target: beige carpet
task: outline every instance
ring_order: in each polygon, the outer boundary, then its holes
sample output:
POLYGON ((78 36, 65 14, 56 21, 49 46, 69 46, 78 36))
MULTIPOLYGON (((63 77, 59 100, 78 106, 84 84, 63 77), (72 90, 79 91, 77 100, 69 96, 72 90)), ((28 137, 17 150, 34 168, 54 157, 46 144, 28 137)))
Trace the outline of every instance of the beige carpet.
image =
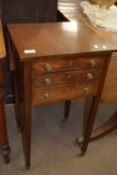
MULTIPOLYGON (((62 122, 63 116, 63 102, 39 107, 33 107, 33 119, 32 142, 32 164, 31 169, 27 171, 24 167, 24 159, 22 149, 20 134, 18 134, 16 130, 15 119, 12 105, 6 106, 9 135, 10 144, 12 148, 11 157, 11 163, 6 166, 3 162, 2 157, 0 157, 0 175, 20 175, 24 174, 29 175, 87 175, 117 175, 117 130, 105 137, 89 144, 89 148, 86 155, 82 158, 78 158, 77 155, 80 150, 74 143, 75 137, 81 135, 82 120, 83 108, 83 100, 73 101, 71 110, 70 115, 70 119, 65 123, 62 122)), ((106 117, 109 117, 116 107, 116 105, 101 105, 97 118, 96 125, 104 121, 106 117)))

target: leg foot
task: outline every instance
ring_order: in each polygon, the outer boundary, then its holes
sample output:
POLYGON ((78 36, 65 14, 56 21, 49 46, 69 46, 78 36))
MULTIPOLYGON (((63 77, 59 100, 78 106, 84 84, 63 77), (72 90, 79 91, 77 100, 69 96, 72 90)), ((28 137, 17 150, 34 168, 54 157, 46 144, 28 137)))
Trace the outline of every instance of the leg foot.
POLYGON ((0 149, 0 153, 3 157, 5 163, 8 164, 10 161, 10 156, 9 158, 10 152, 11 150, 9 146, 2 146, 0 149))
POLYGON ((82 152, 77 155, 79 157, 83 157, 84 156, 86 152, 82 152))
POLYGON ((5 154, 7 155, 3 155, 4 162, 7 164, 10 163, 10 159, 9 154, 5 154))
POLYGON ((30 166, 26 166, 26 170, 30 170, 30 166))

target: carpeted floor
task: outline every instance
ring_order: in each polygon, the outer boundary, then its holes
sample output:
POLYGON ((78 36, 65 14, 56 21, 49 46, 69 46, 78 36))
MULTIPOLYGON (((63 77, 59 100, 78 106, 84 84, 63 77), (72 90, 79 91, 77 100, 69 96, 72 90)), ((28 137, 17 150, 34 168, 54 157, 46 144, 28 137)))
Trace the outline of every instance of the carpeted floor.
MULTIPOLYGON (((73 101, 71 110, 70 115, 70 119, 65 123, 62 122, 63 116, 63 102, 44 106, 38 107, 33 107, 33 118, 32 141, 32 165, 30 170, 25 170, 24 163, 24 159, 23 155, 20 135, 17 131, 15 123, 15 119, 14 115, 13 106, 11 105, 6 106, 9 136, 10 144, 12 149, 11 156, 11 163, 6 166, 3 162, 2 157, 0 157, 0 175, 20 175, 24 174, 29 175, 87 175, 117 175, 117 130, 105 137, 89 144, 89 148, 86 155, 82 158, 78 158, 77 155, 80 150, 74 143, 75 137, 81 135, 82 122, 83 106, 83 100, 79 100, 77 101, 73 101)), ((97 118, 96 125, 98 125, 105 120, 105 118, 109 117, 112 113, 116 107, 116 105, 101 105, 97 118)))

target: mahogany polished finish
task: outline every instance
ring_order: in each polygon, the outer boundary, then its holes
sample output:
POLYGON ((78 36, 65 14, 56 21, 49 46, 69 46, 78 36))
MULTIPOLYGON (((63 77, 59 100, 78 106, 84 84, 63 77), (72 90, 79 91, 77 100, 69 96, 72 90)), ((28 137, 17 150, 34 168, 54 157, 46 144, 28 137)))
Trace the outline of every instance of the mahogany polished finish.
POLYGON ((4 42, 3 37, 2 26, 0 21, 0 154, 3 156, 5 163, 9 163, 10 159, 9 158, 10 149, 8 141, 7 130, 6 125, 5 110, 5 106, 4 102, 5 102, 4 98, 5 94, 4 87, 4 76, 3 63, 5 56, 6 55, 4 42))
MULTIPOLYGON (((88 40, 90 40, 91 35, 92 31, 90 31, 88 27, 84 26, 88 34, 86 44, 85 46, 83 41, 84 35, 80 30, 80 24, 78 31, 65 31, 65 25, 68 28, 69 23, 65 23, 51 24, 47 24, 12 24, 8 25, 8 29, 12 43, 12 49, 14 46, 14 66, 17 77, 15 79, 16 93, 19 94, 19 97, 16 95, 16 99, 17 109, 20 108, 20 98, 22 102, 23 115, 21 115, 21 121, 20 125, 22 129, 23 143, 26 162, 26 167, 30 167, 31 126, 32 110, 32 105, 51 103, 58 101, 90 96, 94 96, 94 100, 90 108, 90 116, 88 116, 92 126, 93 122, 92 121, 95 117, 100 97, 101 90, 105 75, 107 69, 107 65, 109 62, 111 52, 106 52, 101 46, 101 49, 97 51, 88 40), (29 50, 31 49, 35 49, 36 53, 28 54, 24 54, 25 50, 29 50), (77 32, 79 31, 80 35, 77 32), (48 66, 46 65, 51 64, 48 66)), ((88 144, 88 139, 83 145, 82 150, 82 154, 86 151, 88 144)), ((88 135, 83 136, 89 139, 91 132, 88 127, 85 133, 86 134, 88 130, 88 135)), ((92 37, 101 42, 101 37, 94 35, 92 37)), ((82 26, 83 24, 81 22, 81 29, 83 30, 82 26)))
POLYGON ((80 18, 76 23, 67 22, 57 23, 35 24, 9 24, 8 29, 13 56, 11 60, 12 64, 14 68, 14 77, 16 96, 16 104, 17 108, 16 115, 20 113, 20 117, 19 124, 22 130, 24 153, 25 153, 26 167, 30 167, 31 136, 32 105, 51 103, 63 100, 68 100, 65 104, 66 104, 65 115, 67 119, 68 114, 66 110, 69 106, 69 100, 77 98, 83 97, 87 97, 92 96, 93 100, 89 107, 89 111, 87 115, 88 119, 88 123, 85 124, 85 128, 83 134, 84 140, 81 147, 82 155, 86 152, 90 137, 93 125, 96 115, 107 70, 109 62, 111 57, 111 53, 115 51, 116 46, 112 43, 107 42, 108 37, 112 40, 115 37, 109 33, 110 36, 105 36, 101 33, 96 33, 89 28, 80 18), (106 50, 103 46, 107 46, 106 50), (99 46, 97 49, 97 45, 99 46))

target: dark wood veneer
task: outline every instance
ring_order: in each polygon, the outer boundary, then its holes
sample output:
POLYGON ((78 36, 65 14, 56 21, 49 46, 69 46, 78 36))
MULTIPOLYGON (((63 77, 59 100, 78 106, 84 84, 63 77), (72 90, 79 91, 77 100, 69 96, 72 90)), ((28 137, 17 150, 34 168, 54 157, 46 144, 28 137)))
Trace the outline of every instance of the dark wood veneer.
POLYGON ((106 32, 99 30, 99 31, 94 29, 89 25, 87 21, 82 14, 78 13, 79 6, 77 6, 77 2, 75 2, 75 9, 73 14, 67 13, 66 18, 70 16, 70 20, 72 20, 74 15, 76 22, 66 22, 39 24, 31 24, 33 23, 25 24, 8 24, 9 44, 12 49, 13 59, 10 60, 10 65, 13 65, 12 70, 14 73, 15 101, 16 117, 19 127, 21 128, 24 151, 25 155, 26 165, 27 168, 30 168, 31 136, 32 105, 51 103, 56 102, 62 100, 67 100, 65 103, 65 119, 67 119, 70 105, 70 100, 75 98, 86 97, 89 105, 85 107, 84 121, 83 128, 83 139, 80 144, 81 148, 81 153, 82 155, 86 152, 91 135, 102 92, 110 60, 112 53, 117 51, 117 34, 107 31, 106 32), (50 75, 50 79, 52 79, 52 86, 48 80, 46 85, 41 81, 45 81, 46 75, 50 75), (63 75, 67 72, 71 72, 73 74, 69 76, 67 80, 63 75), (24 50, 29 50, 33 49, 34 52, 30 54, 26 54, 24 50), (85 73, 90 73, 85 80, 85 73), (90 65, 90 60, 93 59, 93 64, 90 65), (92 97, 89 102, 89 97, 92 97))

